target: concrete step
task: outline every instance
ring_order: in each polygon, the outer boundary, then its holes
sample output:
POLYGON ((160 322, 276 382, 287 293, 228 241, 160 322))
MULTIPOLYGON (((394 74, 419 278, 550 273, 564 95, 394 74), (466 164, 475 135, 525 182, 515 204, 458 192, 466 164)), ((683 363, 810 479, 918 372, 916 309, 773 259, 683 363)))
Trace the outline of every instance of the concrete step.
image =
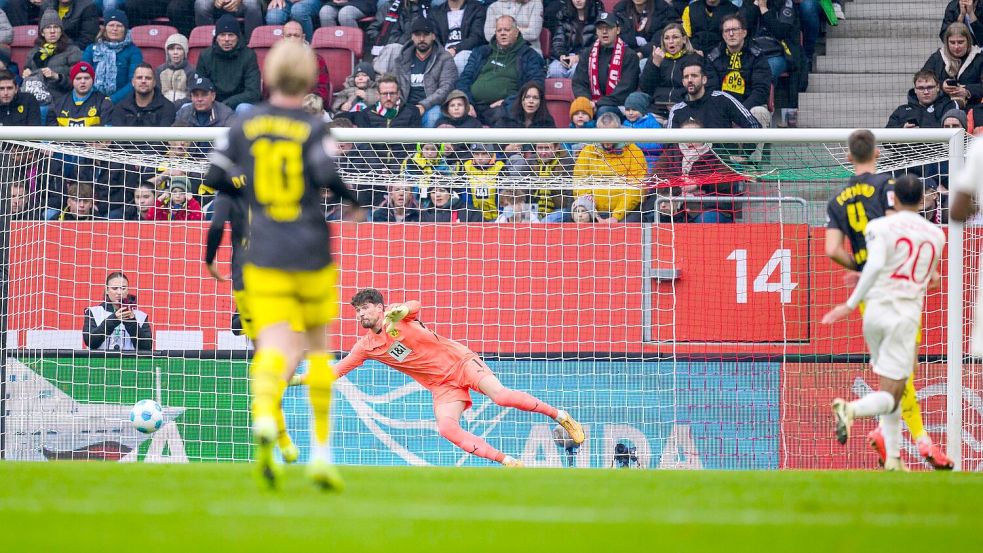
POLYGON ((816 73, 827 73, 832 72, 862 74, 870 75, 908 73, 912 75, 922 67, 928 56, 920 57, 900 55, 894 56, 870 56, 862 57, 818 56, 813 68, 816 73))
POLYGON ((855 2, 846 6, 845 13, 849 21, 864 19, 922 20, 929 20, 935 22, 936 27, 940 27, 945 8, 945 4, 941 4, 941 8, 933 3, 914 3, 901 6, 894 2, 887 3, 881 2, 855 2))
POLYGON ((887 37, 905 37, 913 39, 924 39, 937 37, 941 23, 942 13, 941 11, 935 19, 918 21, 914 20, 877 19, 849 20, 842 21, 835 27, 829 27, 827 35, 828 39, 833 40, 840 38, 874 38, 883 39, 887 37))
POLYGON ((817 110, 821 113, 833 115, 848 113, 854 114, 863 113, 883 114, 881 126, 886 125, 889 115, 900 105, 907 103, 902 94, 893 93, 882 96, 865 96, 852 91, 845 91, 841 93, 804 93, 799 96, 799 109, 817 110))
POLYGON ((825 52, 827 56, 838 55, 849 57, 855 57, 862 53, 870 52, 893 53, 909 53, 914 57, 920 58, 923 54, 925 60, 941 46, 941 41, 936 37, 925 39, 887 38, 874 39, 870 38, 840 38, 827 41, 825 52))
POLYGON ((872 95, 895 94, 899 93, 904 94, 911 87, 913 72, 911 73, 893 73, 878 74, 876 79, 865 74, 845 73, 814 73, 809 76, 809 85, 807 93, 828 93, 850 91, 863 91, 872 95))
POLYGON ((866 110, 843 110, 840 105, 828 106, 815 104, 801 103, 798 112, 798 128, 884 128, 892 111, 866 110))

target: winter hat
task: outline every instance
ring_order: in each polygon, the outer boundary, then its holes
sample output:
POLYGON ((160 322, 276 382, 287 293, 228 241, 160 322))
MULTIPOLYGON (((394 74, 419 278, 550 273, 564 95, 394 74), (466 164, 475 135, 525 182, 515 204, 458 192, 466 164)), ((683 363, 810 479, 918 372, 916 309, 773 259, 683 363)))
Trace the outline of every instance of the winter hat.
POLYGON ((571 207, 571 212, 578 207, 584 208, 588 213, 592 219, 596 219, 596 207, 594 199, 592 195, 585 195, 577 198, 573 203, 571 207))
POLYGON ((639 90, 628 95, 623 106, 627 109, 631 109, 643 113, 647 112, 650 101, 649 95, 639 90))
POLYGON ((90 63, 84 61, 80 61, 73 65, 70 71, 70 81, 74 81, 74 80, 79 73, 88 73, 94 80, 95 76, 95 71, 93 67, 90 63))
POLYGON ((376 74, 371 62, 360 62, 355 68, 353 72, 353 76, 355 76, 359 73, 365 73, 371 80, 375 80, 376 74))
POLYGON ((40 18, 39 23, 39 29, 43 30, 45 28, 52 25, 56 25, 63 28, 63 23, 56 10, 54 9, 47 9, 40 18))
POLYGON ((214 32, 216 36, 223 33, 232 33, 241 36, 241 33, 238 21, 233 15, 226 13, 219 18, 215 25, 214 32))
POLYGON ((964 130, 967 129, 967 117, 966 113, 961 110, 957 109, 953 109, 944 113, 944 114, 940 122, 944 123, 947 118, 954 118, 958 120, 964 130))
POLYGON ((166 40, 165 45, 165 51, 169 49, 173 45, 177 45, 181 46, 186 54, 189 50, 189 43, 188 39, 183 35, 179 33, 174 33, 169 36, 166 40))
POLYGON ((594 109, 587 97, 576 97, 571 104, 569 113, 571 117, 580 110, 587 113, 589 117, 594 118, 594 109))
POLYGON ((175 176, 170 178, 169 184, 169 188, 173 191, 175 189, 179 189, 185 192, 189 191, 188 190, 188 181, 187 177, 181 176, 175 176))
POLYGON ((125 13, 121 10, 115 8, 108 10, 104 13, 104 21, 107 25, 110 22, 115 21, 121 23, 124 27, 129 28, 129 24, 128 19, 125 13))

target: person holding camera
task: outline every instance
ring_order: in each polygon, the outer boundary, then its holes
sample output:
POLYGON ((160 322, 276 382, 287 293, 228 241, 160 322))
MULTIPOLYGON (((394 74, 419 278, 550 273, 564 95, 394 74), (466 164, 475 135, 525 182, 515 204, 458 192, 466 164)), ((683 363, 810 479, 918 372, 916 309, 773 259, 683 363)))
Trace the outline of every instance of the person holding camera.
POLYGON ((85 309, 82 334, 85 345, 92 350, 135 352, 139 351, 151 351, 153 347, 152 333, 147 313, 136 308, 136 295, 130 295, 128 278, 122 271, 110 272, 106 279, 105 302, 85 309))
POLYGON ((958 104, 947 95, 943 93, 937 77, 934 72, 922 69, 913 76, 913 88, 908 91, 908 103, 900 106, 892 113, 886 126, 888 128, 942 128, 943 115, 951 110, 959 110, 958 104))

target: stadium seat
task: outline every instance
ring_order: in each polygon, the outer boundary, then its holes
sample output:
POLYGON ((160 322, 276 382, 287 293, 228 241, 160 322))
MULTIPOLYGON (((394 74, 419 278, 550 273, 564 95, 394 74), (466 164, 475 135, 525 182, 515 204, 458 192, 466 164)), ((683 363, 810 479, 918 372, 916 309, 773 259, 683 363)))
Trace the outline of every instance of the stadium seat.
POLYGON ((214 34, 214 25, 204 25, 193 28, 189 38, 189 53, 188 57, 189 61, 192 65, 196 65, 201 51, 211 46, 213 42, 214 34))
POLYGON ((153 24, 155 25, 144 25, 131 28, 131 36, 134 44, 141 50, 144 62, 149 64, 155 68, 166 61, 166 53, 165 44, 168 37, 173 34, 178 33, 177 29, 171 26, 153 24))
POLYGON ((330 70, 330 77, 333 90, 342 90, 347 77, 351 75, 357 59, 361 59, 363 43, 363 32, 358 28, 336 26, 338 27, 322 27, 317 29, 312 37, 311 46, 326 62, 330 70))
POLYGON ((13 26, 13 41, 11 45, 11 60, 23 70, 28 52, 34 47, 38 34, 38 25, 13 26))
POLYGON ((570 122, 569 111, 570 105, 574 98, 572 87, 572 83, 570 79, 548 78, 545 83, 545 92, 547 107, 556 124, 557 128, 564 128, 568 127, 570 122))
POLYGON ((606 12, 614 12, 616 6, 620 0, 602 0, 603 5, 606 12))
POLYGON ((539 39, 542 51, 543 58, 546 60, 547 64, 549 63, 551 50, 551 32, 547 28, 543 27, 541 31, 539 39))
POLYGON ((262 70, 265 58, 273 44, 281 39, 283 31, 282 26, 278 25, 267 25, 258 27, 254 30, 247 46, 255 52, 260 69, 262 70))

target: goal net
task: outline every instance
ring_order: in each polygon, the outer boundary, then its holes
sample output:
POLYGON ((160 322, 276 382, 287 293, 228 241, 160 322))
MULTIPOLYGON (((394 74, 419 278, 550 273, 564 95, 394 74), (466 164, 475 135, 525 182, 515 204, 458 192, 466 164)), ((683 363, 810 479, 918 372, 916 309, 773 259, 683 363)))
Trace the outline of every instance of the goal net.
MULTIPOLYGON (((358 288, 377 287, 389 302, 420 300, 424 324, 480 353, 504 383, 571 411, 587 428, 588 440, 576 450, 565 448, 549 419, 498 406, 476 392, 461 425, 530 466, 759 469, 876 467, 876 459, 862 439, 873 423, 861 422, 847 448, 835 444, 828 404, 834 396, 858 397, 877 384, 866 362, 859 317, 828 327, 818 323, 823 313, 849 295, 842 271, 824 256, 825 206, 852 173, 844 152, 848 131, 429 130, 381 131, 335 129, 343 177, 372 210, 372 223, 347 222, 350 211, 326 195, 324 207, 340 272, 341 319, 332 327, 331 348, 343 356, 361 334, 346 303, 358 288)), ((202 262, 213 197, 201 184, 214 129, 6 129, 0 131, 3 222, 0 254, 0 335, 5 339, 0 418, 0 454, 11 460, 97 459, 152 462, 247 461, 250 455, 247 370, 252 344, 234 333, 231 286, 208 278, 202 262), (130 407, 140 399, 154 399, 164 407, 164 426, 151 436, 138 433, 129 423, 130 407), (118 307, 106 278, 123 272, 136 318, 128 325, 100 326, 118 307)), ((927 430, 971 471, 983 467, 983 380, 978 363, 962 359, 981 243, 977 226, 949 230, 958 260, 944 260, 944 287, 927 298, 916 383, 927 430)), ((435 428, 430 393, 396 370, 370 362, 336 383, 332 448, 340 464, 485 465, 442 439, 435 428)), ((926 214, 942 223, 950 170, 961 163, 962 139, 943 131, 877 132, 882 146, 879 171, 920 174, 937 206, 926 214)), ((294 386, 283 398, 289 431, 306 461, 310 443, 307 389, 294 386)), ((924 466, 906 435, 903 455, 912 467, 924 466)), ((230 252, 227 239, 218 262, 227 271, 230 252)))

